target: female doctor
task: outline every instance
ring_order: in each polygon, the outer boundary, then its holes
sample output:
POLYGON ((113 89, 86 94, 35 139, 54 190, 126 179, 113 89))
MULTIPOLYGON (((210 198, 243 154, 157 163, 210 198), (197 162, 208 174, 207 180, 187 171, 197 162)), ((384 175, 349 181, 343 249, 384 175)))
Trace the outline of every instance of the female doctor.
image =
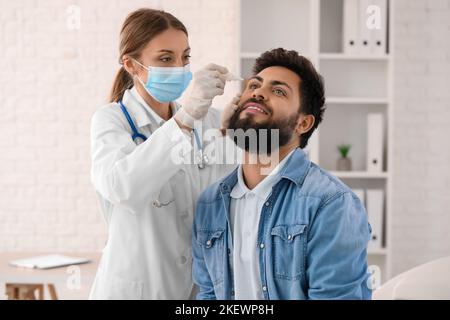
POLYGON ((120 33, 120 68, 113 85, 109 104, 99 109, 93 116, 91 126, 91 150, 92 164, 91 175, 108 228, 108 238, 90 294, 90 299, 189 299, 193 293, 193 283, 191 277, 191 228, 195 203, 201 191, 209 185, 228 173, 234 167, 211 164, 202 152, 203 147, 199 129, 219 128, 221 119, 217 111, 209 108, 214 97, 223 94, 225 83, 231 76, 226 68, 212 64, 197 72, 193 78, 192 93, 181 107, 173 101, 180 97, 192 78, 189 68, 189 57, 190 51, 186 27, 176 18, 162 10, 140 9, 127 16, 120 33), (183 150, 195 150, 200 159, 195 165, 173 159, 174 155, 183 158, 191 155, 183 150), (201 120, 201 128, 197 128, 197 120, 201 120))

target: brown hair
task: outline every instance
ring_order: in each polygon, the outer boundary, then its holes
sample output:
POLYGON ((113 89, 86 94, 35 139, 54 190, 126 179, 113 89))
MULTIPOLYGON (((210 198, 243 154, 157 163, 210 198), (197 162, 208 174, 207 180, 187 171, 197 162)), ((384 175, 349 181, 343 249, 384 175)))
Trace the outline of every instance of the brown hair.
POLYGON ((169 13, 163 11, 146 8, 142 8, 130 13, 125 20, 120 33, 119 62, 122 65, 117 74, 114 81, 109 98, 110 102, 116 102, 121 100, 125 91, 133 86, 133 77, 124 69, 122 60, 123 56, 127 55, 135 59, 139 58, 141 52, 150 40, 167 29, 172 28, 182 31, 188 36, 188 31, 181 21, 169 13))
POLYGON ((301 78, 299 91, 300 89, 301 106, 299 106, 299 112, 308 115, 313 115, 315 119, 313 127, 307 132, 301 135, 300 144, 300 149, 306 147, 309 139, 312 134, 322 121, 325 109, 325 95, 324 82, 322 77, 316 70, 311 62, 305 57, 293 50, 288 50, 280 48, 264 52, 261 56, 257 58, 253 67, 253 73, 256 74, 269 67, 276 66, 284 67, 296 73, 301 78))

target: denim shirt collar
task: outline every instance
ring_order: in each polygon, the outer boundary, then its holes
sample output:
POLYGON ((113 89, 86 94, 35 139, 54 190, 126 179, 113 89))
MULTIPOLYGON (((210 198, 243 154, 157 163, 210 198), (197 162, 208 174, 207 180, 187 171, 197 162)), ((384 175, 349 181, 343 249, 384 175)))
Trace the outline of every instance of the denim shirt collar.
MULTIPOLYGON (((311 163, 306 154, 301 148, 297 148, 290 157, 287 162, 277 174, 281 179, 286 179, 290 180, 295 183, 297 187, 301 187, 306 176, 311 163)), ((220 184, 220 188, 223 193, 227 193, 229 194, 237 182, 238 180, 238 167, 233 170, 231 174, 224 179, 220 184)))
POLYGON ((281 178, 289 179, 297 185, 297 187, 301 187, 307 174, 311 164, 311 162, 303 149, 297 148, 292 155, 289 160, 280 172, 281 178))

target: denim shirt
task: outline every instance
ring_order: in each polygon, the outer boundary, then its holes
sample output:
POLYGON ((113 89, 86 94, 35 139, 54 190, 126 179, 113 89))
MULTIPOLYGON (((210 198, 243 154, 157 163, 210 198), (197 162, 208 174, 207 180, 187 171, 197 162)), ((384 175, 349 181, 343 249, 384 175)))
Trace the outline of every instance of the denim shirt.
MULTIPOLYGON (((278 174, 278 181, 274 186, 263 207, 258 228, 258 241, 254 245, 258 253, 261 288, 265 299, 371 299, 371 291, 368 284, 369 275, 367 269, 367 245, 371 234, 371 230, 363 204, 355 194, 339 180, 309 161, 303 150, 298 147, 278 174)), ((229 219, 230 193, 237 181, 237 168, 232 173, 206 189, 199 198, 194 219, 192 240, 193 260, 193 280, 200 289, 196 299, 214 299, 227 300, 234 299, 234 285, 232 265, 233 242, 229 219)))

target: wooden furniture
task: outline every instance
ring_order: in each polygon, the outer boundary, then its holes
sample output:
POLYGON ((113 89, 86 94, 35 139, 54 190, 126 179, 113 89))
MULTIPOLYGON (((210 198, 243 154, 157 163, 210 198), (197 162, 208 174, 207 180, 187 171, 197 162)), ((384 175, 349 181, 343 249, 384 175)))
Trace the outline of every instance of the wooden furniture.
MULTIPOLYGON (((6 283, 5 286, 6 290, 6 294, 9 300, 44 300, 44 284, 26 284, 6 283), (36 296, 35 294, 39 294, 36 296)), ((58 299, 55 288, 53 284, 47 284, 51 300, 56 300, 58 299)))

